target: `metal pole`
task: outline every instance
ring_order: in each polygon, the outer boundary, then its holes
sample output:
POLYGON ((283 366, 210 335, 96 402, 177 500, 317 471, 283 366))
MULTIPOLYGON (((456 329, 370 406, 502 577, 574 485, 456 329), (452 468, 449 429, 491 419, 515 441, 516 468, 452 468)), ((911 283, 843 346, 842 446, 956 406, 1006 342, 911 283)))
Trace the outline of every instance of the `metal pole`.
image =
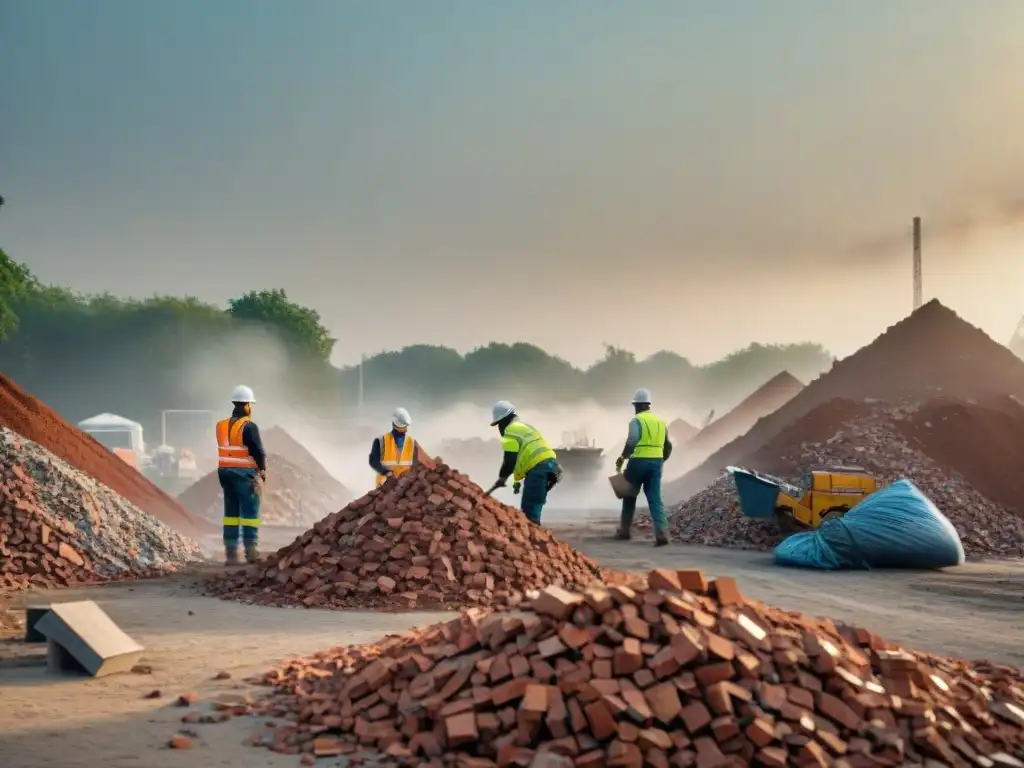
POLYGON ((915 311, 920 308, 923 302, 922 293, 922 259, 921 244, 922 238, 921 217, 913 217, 913 308, 915 311))
POLYGON ((161 413, 161 445, 167 445, 166 438, 166 419, 167 411, 164 409, 161 413))

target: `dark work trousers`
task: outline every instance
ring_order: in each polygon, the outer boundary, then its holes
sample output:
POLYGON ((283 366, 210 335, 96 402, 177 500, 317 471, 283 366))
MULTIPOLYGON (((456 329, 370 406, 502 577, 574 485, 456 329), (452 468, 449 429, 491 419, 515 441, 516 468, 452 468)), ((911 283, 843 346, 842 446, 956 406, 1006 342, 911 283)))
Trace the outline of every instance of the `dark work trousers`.
POLYGON ((261 495, 256 491, 257 471, 249 469, 219 468, 218 475, 224 496, 223 537, 225 549, 230 550, 237 549, 240 538, 246 546, 258 544, 259 535, 261 495))
POLYGON ((528 519, 535 524, 541 524, 541 514, 548 495, 548 476, 556 471, 557 465, 554 459, 548 459, 541 462, 526 473, 523 482, 521 502, 521 509, 528 519))
MULTIPOLYGON (((656 534, 664 534, 668 526, 661 493, 661 481, 664 460, 660 458, 641 458, 629 460, 624 472, 625 478, 636 488, 642 488, 647 500, 656 534)), ((629 532, 633 522, 637 500, 636 497, 627 497, 622 500, 620 527, 625 534, 629 532)))

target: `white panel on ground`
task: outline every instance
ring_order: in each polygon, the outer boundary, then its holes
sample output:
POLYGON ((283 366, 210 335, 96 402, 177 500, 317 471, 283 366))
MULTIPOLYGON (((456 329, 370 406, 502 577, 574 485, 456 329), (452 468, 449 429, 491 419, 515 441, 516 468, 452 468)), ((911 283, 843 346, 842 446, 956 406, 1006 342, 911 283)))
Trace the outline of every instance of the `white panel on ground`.
POLYGON ((128 671, 138 662, 143 652, 143 647, 123 632, 97 604, 92 601, 52 604, 49 612, 36 624, 36 629, 48 639, 48 666, 51 673, 75 668, 79 668, 91 676, 98 677, 128 671))

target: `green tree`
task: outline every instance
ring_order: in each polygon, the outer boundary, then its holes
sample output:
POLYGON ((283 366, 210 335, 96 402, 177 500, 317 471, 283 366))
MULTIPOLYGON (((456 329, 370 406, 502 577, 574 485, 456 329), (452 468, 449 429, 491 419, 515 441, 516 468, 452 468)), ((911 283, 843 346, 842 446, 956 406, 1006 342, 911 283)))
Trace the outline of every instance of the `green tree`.
POLYGON ((15 306, 17 301, 39 289, 39 282, 26 265, 14 261, 0 248, 0 342, 18 327, 19 321, 15 306))
POLYGON ((237 299, 229 300, 229 313, 236 319, 264 324, 273 328, 288 342, 319 360, 324 362, 328 361, 336 341, 323 324, 317 311, 297 304, 290 300, 283 288, 250 292, 237 299))
POLYGON ((596 399, 603 402, 622 402, 624 398, 628 398, 637 386, 638 366, 634 353, 605 343, 605 356, 586 370, 586 379, 588 386, 588 393, 596 399))

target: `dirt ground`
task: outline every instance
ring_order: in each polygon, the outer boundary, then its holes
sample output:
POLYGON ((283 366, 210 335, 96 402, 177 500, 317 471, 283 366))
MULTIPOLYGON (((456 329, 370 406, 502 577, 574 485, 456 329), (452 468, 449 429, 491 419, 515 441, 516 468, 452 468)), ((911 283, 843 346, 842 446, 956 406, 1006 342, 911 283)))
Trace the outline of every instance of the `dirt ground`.
MULTIPOLYGON (((13 640, 0 643, 0 762, 7 768, 167 767, 176 766, 297 766, 298 760, 242 744, 264 722, 244 717, 223 724, 182 726, 180 719, 186 710, 173 705, 178 695, 194 690, 204 700, 220 694, 251 692, 242 680, 283 660, 336 645, 364 642, 450 617, 440 613, 389 614, 283 609, 243 605, 195 595, 189 585, 196 575, 181 575, 168 579, 27 596, 29 602, 95 599, 128 634, 147 648, 142 662, 153 669, 150 674, 127 674, 97 679, 48 675, 39 648, 13 640), (184 727, 194 731, 195 749, 179 752, 165 747, 169 738, 184 727), (212 680, 222 670, 232 673, 231 680, 212 680), (163 692, 160 699, 143 698, 154 689, 163 692)), ((821 573, 779 569, 771 565, 770 555, 679 546, 654 549, 646 538, 624 543, 607 540, 605 528, 577 524, 560 530, 562 537, 608 566, 628 570, 646 570, 654 567, 701 568, 711 575, 735 575, 747 595, 787 608, 827 615, 862 625, 885 636, 927 650, 1024 666, 1024 562, 971 564, 948 572, 821 573)), ((322 760, 319 765, 344 766, 346 761, 322 760)))

